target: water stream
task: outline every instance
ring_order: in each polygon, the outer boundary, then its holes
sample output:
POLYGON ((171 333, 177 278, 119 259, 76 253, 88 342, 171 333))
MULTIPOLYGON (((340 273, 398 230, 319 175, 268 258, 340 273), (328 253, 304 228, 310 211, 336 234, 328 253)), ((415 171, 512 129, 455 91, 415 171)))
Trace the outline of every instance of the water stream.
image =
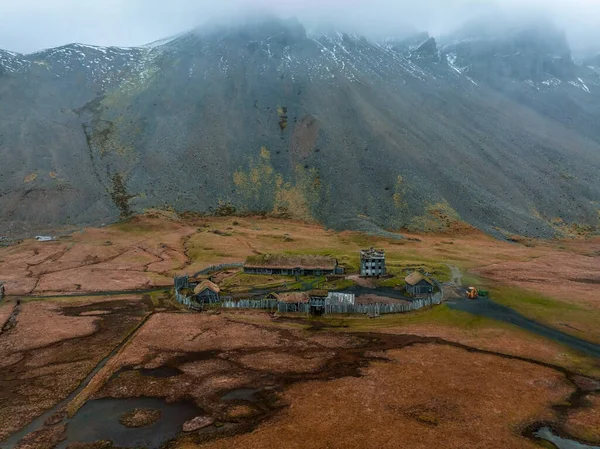
POLYGON ((35 419, 23 428, 12 435, 4 441, 0 442, 0 449, 11 449, 16 446, 19 441, 24 437, 29 434, 44 427, 44 422, 53 415, 65 407, 85 388, 94 377, 106 364, 129 340, 137 331, 137 329, 141 328, 151 315, 147 315, 139 324, 136 330, 126 338, 125 338, 90 372, 77 388, 55 406, 44 413, 35 419))
POLYGON ((577 442, 577 441, 564 438, 557 436, 549 427, 544 427, 533 433, 534 436, 549 442, 551 443, 559 449, 600 449, 600 446, 592 446, 577 442))
MULTIPOLYGON (((202 413, 192 402, 169 403, 159 398, 127 398, 123 399, 105 398, 87 402, 72 418, 65 420, 67 424, 67 440, 57 447, 61 449, 74 442, 93 442, 99 440, 112 440, 117 446, 158 448, 173 438, 179 433, 184 422, 202 413), (162 411, 161 419, 149 426, 133 429, 123 426, 119 421, 120 416, 136 408, 149 408, 162 411)), ((529 319, 509 308, 487 299, 480 299, 475 301, 461 300, 447 303, 450 308, 509 323, 560 343, 585 354, 600 358, 600 346, 564 333, 529 319)), ((114 348, 88 375, 77 388, 62 401, 0 444, 1 449, 11 449, 25 436, 43 427, 46 420, 64 407, 80 393, 113 356, 135 335, 136 331, 114 348)), ((534 436, 552 443, 559 449, 600 449, 600 446, 591 446, 557 436, 548 426, 535 431, 534 436)), ((382 288, 372 289, 361 287, 353 287, 342 291, 357 295, 368 294, 403 299, 401 292, 392 288, 382 288)), ((225 400, 239 400, 254 401, 257 390, 242 388, 228 393, 220 399, 225 400)), ((139 374, 154 377, 171 377, 181 373, 177 368, 161 367, 157 369, 142 370, 139 374)), ((139 324, 138 329, 146 322, 147 317, 139 324)))

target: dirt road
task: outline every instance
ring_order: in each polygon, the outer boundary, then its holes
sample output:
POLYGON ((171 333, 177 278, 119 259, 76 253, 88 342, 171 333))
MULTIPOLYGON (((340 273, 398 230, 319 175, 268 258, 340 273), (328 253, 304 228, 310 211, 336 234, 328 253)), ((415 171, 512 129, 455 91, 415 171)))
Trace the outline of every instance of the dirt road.
POLYGON ((580 339, 539 323, 524 316, 512 309, 485 298, 480 298, 475 300, 460 299, 447 304, 452 309, 458 310, 508 323, 523 329, 564 345, 570 348, 590 356, 595 357, 600 359, 600 345, 580 339))
POLYGON ((447 265, 451 272, 451 283, 457 286, 462 286, 462 274, 459 268, 458 267, 453 265, 447 264, 447 265))

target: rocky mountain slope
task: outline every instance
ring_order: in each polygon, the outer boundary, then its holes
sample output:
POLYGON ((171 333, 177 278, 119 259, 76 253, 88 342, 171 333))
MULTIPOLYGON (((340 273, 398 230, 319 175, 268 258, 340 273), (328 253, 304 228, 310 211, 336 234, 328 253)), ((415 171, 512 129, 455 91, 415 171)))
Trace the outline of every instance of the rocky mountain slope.
POLYGON ((231 28, 188 33, 157 45, 141 48, 102 48, 75 44, 27 55, 0 52, 0 234, 72 224, 101 224, 153 206, 216 213, 259 211, 319 221, 337 228, 383 228, 448 229, 461 219, 488 232, 547 236, 598 227, 600 203, 600 63, 592 58, 581 65, 574 64, 565 36, 546 24, 493 33, 471 28, 440 42, 425 34, 406 40, 371 41, 360 36, 337 33, 311 35, 296 21, 267 20, 231 28))

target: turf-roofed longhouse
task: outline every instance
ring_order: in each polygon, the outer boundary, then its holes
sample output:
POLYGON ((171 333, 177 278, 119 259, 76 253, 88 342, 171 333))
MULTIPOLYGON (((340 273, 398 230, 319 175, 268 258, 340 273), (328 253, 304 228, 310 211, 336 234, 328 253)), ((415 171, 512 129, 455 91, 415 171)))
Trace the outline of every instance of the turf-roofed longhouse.
POLYGON ((244 273, 254 274, 299 275, 297 276, 314 275, 318 276, 322 275, 343 274, 343 268, 339 266, 337 259, 330 256, 308 255, 263 254, 248 257, 244 265, 244 273))

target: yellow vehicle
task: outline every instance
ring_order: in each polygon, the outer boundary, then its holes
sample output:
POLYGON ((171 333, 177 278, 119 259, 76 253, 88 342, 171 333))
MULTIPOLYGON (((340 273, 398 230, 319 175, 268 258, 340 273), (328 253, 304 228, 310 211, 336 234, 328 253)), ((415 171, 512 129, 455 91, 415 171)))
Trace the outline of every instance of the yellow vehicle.
POLYGON ((478 296, 478 292, 477 288, 473 287, 469 287, 467 293, 467 298, 470 299, 477 299, 479 295, 478 296))

